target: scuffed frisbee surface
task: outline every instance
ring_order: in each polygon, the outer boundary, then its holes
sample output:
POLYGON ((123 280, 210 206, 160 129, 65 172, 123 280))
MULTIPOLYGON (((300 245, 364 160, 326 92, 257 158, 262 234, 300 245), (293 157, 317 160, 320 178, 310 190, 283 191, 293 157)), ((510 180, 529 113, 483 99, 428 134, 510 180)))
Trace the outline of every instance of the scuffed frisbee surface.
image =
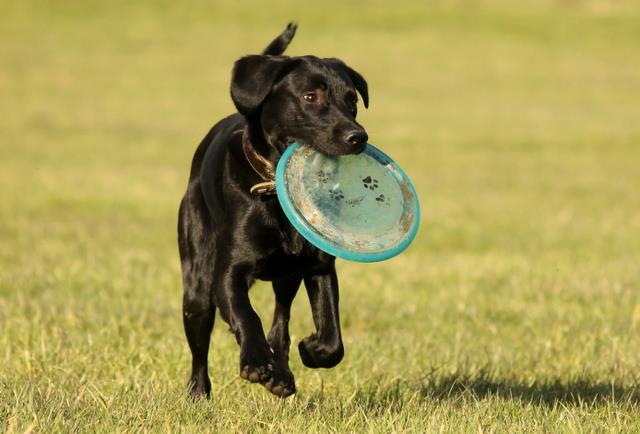
POLYGON ((327 156, 307 146, 296 143, 288 147, 278 163, 276 174, 276 187, 278 199, 286 215, 296 229, 310 242, 325 252, 345 259, 364 262, 382 261, 396 255, 405 249, 415 237, 420 219, 419 202, 414 188, 408 178, 395 162, 375 147, 369 144, 362 153, 357 155, 327 156))

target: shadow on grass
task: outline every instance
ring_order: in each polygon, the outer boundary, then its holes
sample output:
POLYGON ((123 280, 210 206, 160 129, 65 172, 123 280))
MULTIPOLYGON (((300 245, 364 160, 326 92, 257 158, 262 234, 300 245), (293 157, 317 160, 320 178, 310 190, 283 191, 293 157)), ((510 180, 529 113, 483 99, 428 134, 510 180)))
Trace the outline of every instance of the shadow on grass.
POLYGON ((487 371, 480 371, 472 374, 456 374, 434 377, 433 373, 427 376, 421 383, 420 391, 423 397, 430 397, 434 399, 449 399, 467 395, 479 399, 490 397, 498 397, 504 399, 517 400, 538 405, 575 404, 590 404, 620 402, 640 404, 640 384, 629 386, 616 385, 615 381, 610 383, 595 382, 587 378, 580 378, 564 379, 560 378, 544 379, 536 379, 526 383, 515 380, 498 378, 487 371))
POLYGON ((613 383, 598 382, 585 378, 561 379, 563 378, 537 379, 527 383, 509 379, 503 379, 487 370, 482 370, 471 373, 438 374, 435 370, 419 378, 395 378, 381 377, 360 386, 351 398, 352 402, 371 411, 390 411, 399 410, 410 400, 453 401, 481 400, 495 398, 542 406, 555 407, 559 405, 566 406, 588 406, 595 407, 614 404, 623 405, 640 406, 640 383, 636 382, 624 386, 613 383))

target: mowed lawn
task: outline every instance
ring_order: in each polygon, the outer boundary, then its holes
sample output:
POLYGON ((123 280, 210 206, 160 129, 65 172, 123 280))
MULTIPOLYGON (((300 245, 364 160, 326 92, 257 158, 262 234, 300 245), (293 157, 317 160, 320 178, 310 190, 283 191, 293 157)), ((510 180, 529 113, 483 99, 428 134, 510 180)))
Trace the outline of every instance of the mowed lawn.
MULTIPOLYGON (((5 0, 0 15, 0 430, 11 432, 209 431, 214 432, 547 432, 640 432, 640 9, 635 1, 573 1, 391 2, 129 2, 5 0), (283 401, 238 378, 238 347, 221 319, 216 323, 210 360, 213 400, 191 403, 184 394, 191 361, 181 322, 181 281, 176 240, 177 205, 185 188, 193 150, 213 123, 233 110, 228 91, 232 63, 239 56, 260 51, 293 18, 300 23, 298 34, 288 53, 340 57, 369 79, 371 106, 360 115, 372 142, 394 157, 412 178, 422 200, 423 222, 414 244, 402 255, 384 263, 362 264, 338 261, 346 357, 336 369, 314 371, 303 367, 294 345, 291 360, 299 393, 283 401)), ((302 290, 294 305, 291 330, 293 345, 314 330, 308 300, 302 290)), ((258 283, 250 294, 266 328, 270 324, 273 299, 269 283, 258 283)))

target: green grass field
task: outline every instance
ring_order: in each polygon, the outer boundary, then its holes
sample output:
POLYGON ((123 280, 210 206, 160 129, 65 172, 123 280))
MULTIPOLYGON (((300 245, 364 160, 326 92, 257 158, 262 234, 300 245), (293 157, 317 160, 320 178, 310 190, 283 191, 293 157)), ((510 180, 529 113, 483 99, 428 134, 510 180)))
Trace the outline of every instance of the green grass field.
MULTIPOLYGON (((0 22, 0 431, 17 432, 209 431, 214 432, 640 432, 640 20, 640 8, 635 1, 435 1, 427 7, 417 2, 173 2, 77 1, 47 2, 4 0, 0 22), (215 327, 210 363, 214 399, 191 404, 184 392, 191 361, 181 322, 181 283, 176 240, 176 217, 194 149, 213 123, 233 110, 228 90, 231 66, 236 57, 261 50, 293 18, 301 25, 289 53, 341 57, 369 80, 371 107, 360 114, 372 142, 393 156, 413 179, 422 201, 424 221, 415 243, 403 255, 381 264, 338 263, 346 359, 333 370, 304 369, 294 349, 291 362, 298 394, 283 401, 239 378, 237 344, 220 319, 215 327)), ((313 330, 308 300, 302 291, 294 305, 291 332, 294 344, 313 330)), ((253 303, 268 326, 273 303, 270 285, 261 282, 251 291, 253 303)))

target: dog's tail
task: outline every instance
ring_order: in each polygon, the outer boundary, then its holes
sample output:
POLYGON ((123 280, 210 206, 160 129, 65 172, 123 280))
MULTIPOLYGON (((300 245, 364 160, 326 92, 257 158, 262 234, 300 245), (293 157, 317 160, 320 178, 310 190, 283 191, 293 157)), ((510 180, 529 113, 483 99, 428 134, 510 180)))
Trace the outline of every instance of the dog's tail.
POLYGON ((265 55, 281 55, 286 49, 293 38, 296 32, 297 28, 297 24, 294 22, 290 22, 287 26, 285 30, 270 43, 264 50, 262 54, 265 55))

